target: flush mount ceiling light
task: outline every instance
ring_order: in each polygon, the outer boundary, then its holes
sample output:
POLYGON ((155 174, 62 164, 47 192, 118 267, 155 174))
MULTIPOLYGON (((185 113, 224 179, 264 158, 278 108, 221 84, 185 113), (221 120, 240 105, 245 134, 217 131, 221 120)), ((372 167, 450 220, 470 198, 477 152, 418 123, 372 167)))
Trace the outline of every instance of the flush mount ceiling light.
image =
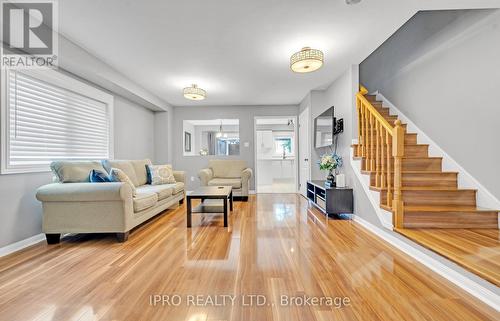
POLYGON ((312 49, 309 47, 304 47, 301 51, 294 53, 290 58, 290 67, 292 71, 299 73, 305 73, 314 71, 319 69, 323 64, 323 60, 324 56, 322 51, 316 49, 312 49))
POLYGON ((187 87, 183 89, 183 94, 186 99, 193 100, 202 100, 206 98, 206 91, 200 88, 195 84, 194 83, 191 87, 187 87))

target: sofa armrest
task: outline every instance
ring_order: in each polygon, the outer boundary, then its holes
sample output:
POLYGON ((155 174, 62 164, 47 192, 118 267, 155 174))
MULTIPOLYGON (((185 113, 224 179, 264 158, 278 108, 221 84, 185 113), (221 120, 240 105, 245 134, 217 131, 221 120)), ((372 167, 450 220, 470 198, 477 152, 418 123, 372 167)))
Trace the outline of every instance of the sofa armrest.
POLYGON ((181 182, 185 183, 186 182, 186 178, 185 171, 173 171, 174 179, 175 177, 176 182, 181 182))
POLYGON ((46 202, 63 202, 110 201, 132 200, 132 188, 128 183, 120 182, 114 182, 112 183, 54 183, 42 186, 37 190, 36 197, 39 201, 46 202))
POLYGON ((251 177, 253 173, 253 172, 251 168, 247 168, 243 170, 241 174, 242 181, 248 181, 251 177))
POLYGON ((209 181, 213 178, 213 173, 211 169, 210 168, 206 168, 199 171, 198 176, 201 182, 202 187, 203 186, 207 186, 209 181))

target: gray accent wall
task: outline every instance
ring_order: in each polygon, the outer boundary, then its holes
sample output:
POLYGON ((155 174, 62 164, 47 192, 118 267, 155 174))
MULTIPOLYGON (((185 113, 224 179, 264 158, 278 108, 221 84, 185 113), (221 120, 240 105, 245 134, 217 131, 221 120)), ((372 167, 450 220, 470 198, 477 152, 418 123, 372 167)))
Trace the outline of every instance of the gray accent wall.
MULTIPOLYGON (((173 150, 172 153, 174 169, 186 171, 187 183, 187 189, 191 190, 199 186, 198 171, 208 165, 208 160, 213 158, 222 159, 242 159, 247 161, 249 167, 255 170, 254 161, 254 117, 259 116, 298 116, 298 106, 294 105, 284 106, 274 106, 208 106, 198 107, 186 106, 174 108, 174 119, 172 139, 173 150), (239 119, 240 143, 240 156, 183 156, 183 120, 201 120, 203 119, 239 119), (245 147, 246 141, 250 146, 245 147)), ((251 180, 250 187, 251 191, 255 189, 255 172, 251 180)))
POLYGON ((148 158, 155 161, 155 112, 138 105, 119 96, 115 96, 114 107, 114 153, 115 159, 141 159, 148 158))
POLYGON ((463 10, 461 11, 438 11, 418 13, 360 65, 360 80, 371 91, 378 90, 409 118, 447 153, 496 197, 500 199, 500 150, 497 145, 500 135, 500 106, 497 95, 500 82, 500 10, 463 10))

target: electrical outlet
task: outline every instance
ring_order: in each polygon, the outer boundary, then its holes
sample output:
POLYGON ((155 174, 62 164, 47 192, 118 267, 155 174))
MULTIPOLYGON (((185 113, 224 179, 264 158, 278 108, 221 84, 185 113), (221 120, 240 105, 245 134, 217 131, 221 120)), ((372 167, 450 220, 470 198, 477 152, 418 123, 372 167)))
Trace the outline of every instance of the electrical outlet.
POLYGON ((195 177, 193 176, 190 177, 190 178, 193 183, 195 181, 195 177))

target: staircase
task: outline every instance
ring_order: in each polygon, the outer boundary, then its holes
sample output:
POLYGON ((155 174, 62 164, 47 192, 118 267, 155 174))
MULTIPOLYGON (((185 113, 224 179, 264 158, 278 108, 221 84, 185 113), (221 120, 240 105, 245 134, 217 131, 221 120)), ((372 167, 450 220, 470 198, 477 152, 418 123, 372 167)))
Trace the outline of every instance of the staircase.
POLYGON ((361 161, 361 173, 370 176, 370 189, 380 193, 380 207, 392 213, 392 220, 395 231, 432 250, 452 260, 496 285, 500 285, 500 237, 498 231, 498 210, 481 208, 476 205, 476 189, 458 188, 458 172, 443 172, 442 167, 442 157, 429 157, 429 145, 418 144, 416 133, 407 133, 407 126, 399 121, 397 115, 391 115, 389 110, 373 95, 368 95, 366 89, 362 87, 356 97, 358 121, 358 144, 353 145, 354 158, 361 161), (463 244, 454 244, 458 240, 462 240, 463 244))

